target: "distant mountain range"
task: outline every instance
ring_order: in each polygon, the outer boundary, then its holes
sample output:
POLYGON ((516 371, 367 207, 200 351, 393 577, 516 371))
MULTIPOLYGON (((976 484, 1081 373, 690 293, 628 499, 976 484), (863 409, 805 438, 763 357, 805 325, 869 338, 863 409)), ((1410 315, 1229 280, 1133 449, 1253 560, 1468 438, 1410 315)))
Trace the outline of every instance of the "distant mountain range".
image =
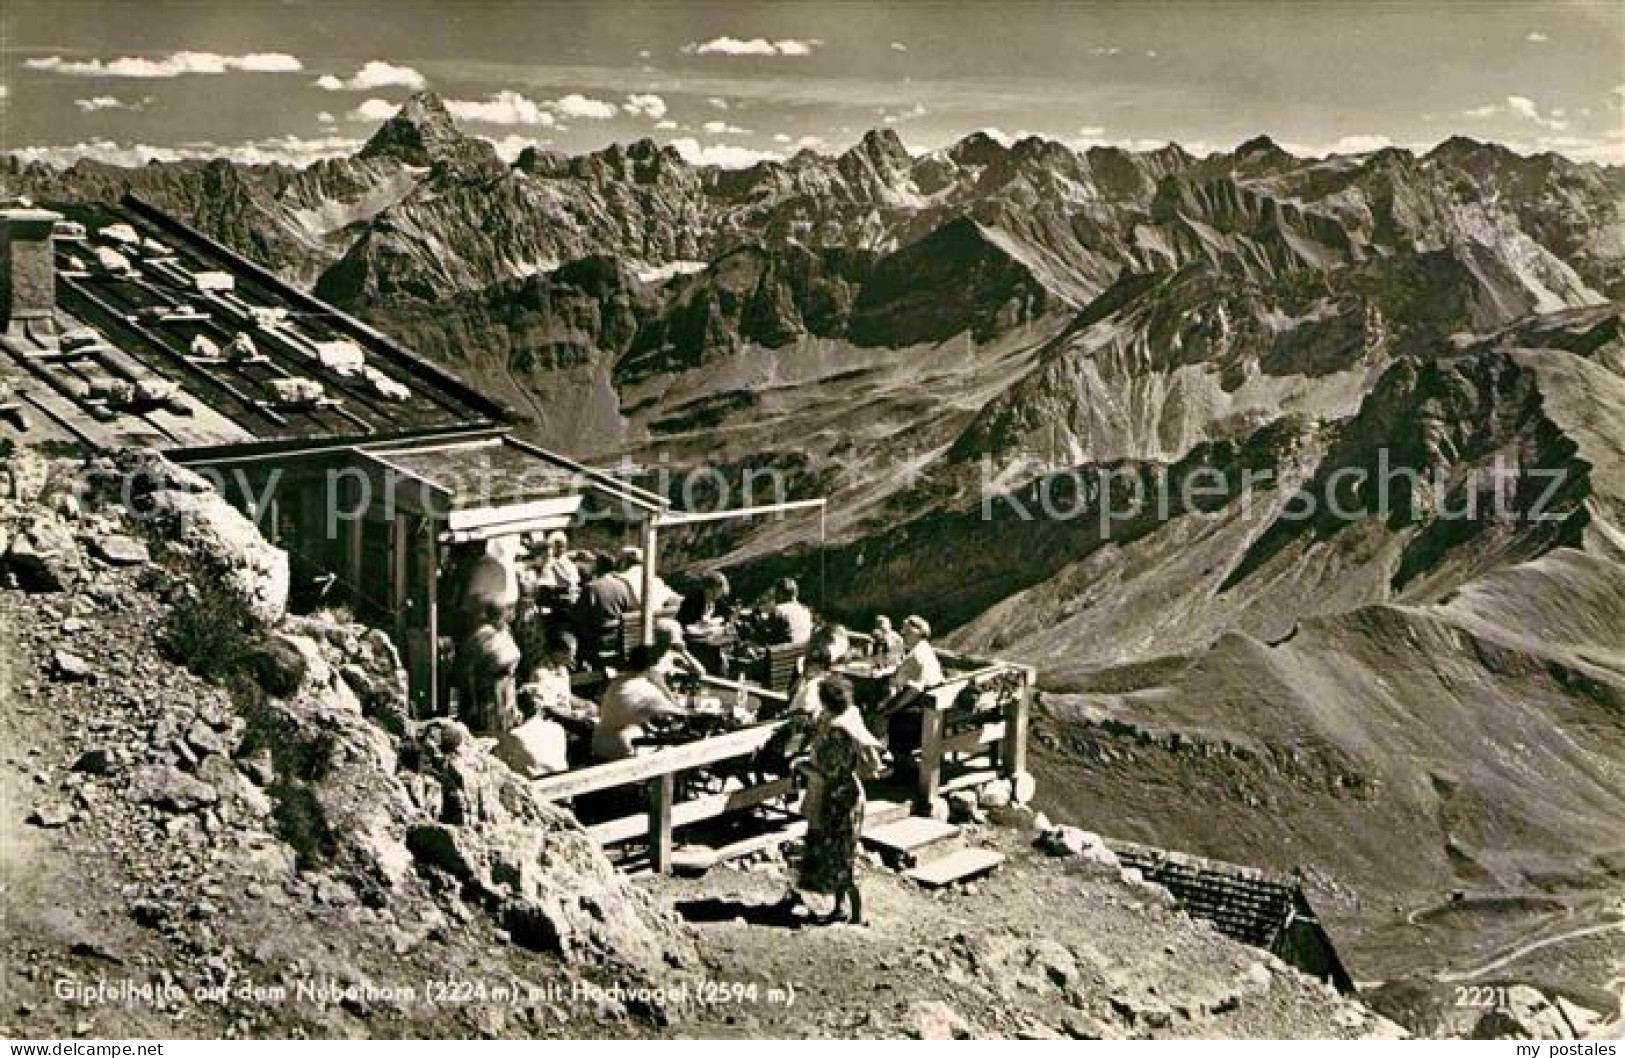
POLYGON ((65 171, 4 163, 4 191, 43 199, 138 194, 452 365, 513 406, 536 438, 581 456, 786 471, 795 493, 832 496, 822 548, 801 522, 717 531, 697 545, 749 586, 789 570, 815 583, 814 600, 847 619, 922 611, 962 644, 1039 664, 1051 701, 1040 728, 1055 807, 1105 832, 1318 871, 1336 891, 1318 900, 1385 975, 1416 959, 1416 947, 1392 956, 1393 908, 1418 908, 1452 890, 1603 892, 1625 880, 1625 357, 1625 171, 1455 137, 1430 150, 1297 159, 1264 137, 1200 159, 1174 146, 1147 153, 978 136, 914 157, 890 131, 874 131, 838 157, 808 153, 735 171, 693 165, 647 139, 574 158, 532 150, 506 166, 488 142, 463 134, 433 95, 418 94, 355 155, 297 170, 214 161, 120 169, 84 161, 65 171), (1005 500, 983 512, 989 482, 1029 507, 1058 481, 1104 472, 1149 483, 1216 471, 1231 483, 1246 469, 1272 482, 1251 504, 1229 486, 1201 502, 1101 526, 1097 499, 1073 497, 1074 520, 1027 521, 1005 500), (1329 514, 1342 474, 1386 465, 1417 472, 1385 511, 1329 514), (1472 520, 1439 515, 1468 501, 1494 466, 1512 467, 1511 502, 1472 520), (1284 508, 1297 495, 1320 500, 1316 518, 1290 518, 1284 508))

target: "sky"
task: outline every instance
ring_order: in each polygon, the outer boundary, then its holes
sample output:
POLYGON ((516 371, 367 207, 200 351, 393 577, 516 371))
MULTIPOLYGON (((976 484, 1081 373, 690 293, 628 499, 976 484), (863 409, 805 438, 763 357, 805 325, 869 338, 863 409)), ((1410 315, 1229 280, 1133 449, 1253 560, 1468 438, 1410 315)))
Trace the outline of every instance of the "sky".
POLYGON ((438 92, 468 132, 491 139, 506 158, 533 144, 573 154, 647 136, 673 145, 692 160, 738 167, 807 148, 839 152, 875 127, 892 128, 913 151, 933 150, 981 128, 1007 138, 1035 134, 1080 147, 1107 142, 1143 149, 1174 141, 1201 155, 1263 133, 1299 154, 1352 153, 1393 144, 1422 150, 1454 133, 1501 142, 1523 152, 1558 151, 1578 160, 1625 164, 1625 2, 1170 0, 1130 2, 686 2, 615 3, 380 0, 0 0, 0 150, 62 164, 84 155, 127 164, 191 155, 299 163, 353 151, 416 88, 438 92))

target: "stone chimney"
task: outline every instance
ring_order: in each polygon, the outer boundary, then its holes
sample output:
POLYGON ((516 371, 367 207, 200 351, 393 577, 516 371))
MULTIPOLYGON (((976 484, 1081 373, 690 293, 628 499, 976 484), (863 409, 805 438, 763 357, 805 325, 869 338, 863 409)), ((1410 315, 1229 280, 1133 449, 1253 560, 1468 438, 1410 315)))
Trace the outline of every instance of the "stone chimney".
POLYGON ((20 339, 31 337, 49 343, 55 338, 55 280, 52 232, 60 214, 37 208, 0 209, 0 310, 4 311, 5 334, 20 339))

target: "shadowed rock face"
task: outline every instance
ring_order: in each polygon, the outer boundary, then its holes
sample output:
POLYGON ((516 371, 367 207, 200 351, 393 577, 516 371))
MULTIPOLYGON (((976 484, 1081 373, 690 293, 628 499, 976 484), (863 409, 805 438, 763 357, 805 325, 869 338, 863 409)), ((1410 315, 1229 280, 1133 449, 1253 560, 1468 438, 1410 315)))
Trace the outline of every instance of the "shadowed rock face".
POLYGON ((432 93, 417 93, 408 99, 396 115, 387 120, 368 141, 359 153, 358 158, 391 158, 410 166, 427 167, 440 166, 459 175, 474 175, 482 172, 499 174, 503 168, 490 142, 463 135, 440 99, 432 93))

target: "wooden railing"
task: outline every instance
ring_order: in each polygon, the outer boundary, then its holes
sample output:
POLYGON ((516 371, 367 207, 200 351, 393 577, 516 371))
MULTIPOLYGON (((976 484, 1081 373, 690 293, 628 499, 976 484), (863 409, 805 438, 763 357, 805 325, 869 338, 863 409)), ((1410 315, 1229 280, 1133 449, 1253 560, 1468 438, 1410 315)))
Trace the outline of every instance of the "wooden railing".
POLYGON ((916 812, 939 815, 945 807, 937 802, 946 793, 1003 777, 1029 789, 1033 781, 1027 773, 1026 746, 1036 674, 1033 668, 939 651, 939 657, 952 672, 942 683, 925 691, 929 701, 922 711, 921 751, 915 800, 916 812))
MULTIPOLYGON (((641 838, 647 841, 651 869, 660 874, 670 870, 674 827, 713 819, 789 796, 794 787, 789 776, 734 790, 677 801, 677 778, 680 773, 755 754, 783 725, 779 722, 766 722, 681 745, 658 749, 626 759, 578 769, 534 781, 533 790, 546 800, 559 801, 643 782, 647 788, 647 812, 589 825, 586 830, 601 846, 641 838)), ((784 704, 786 695, 744 684, 749 697, 784 704)), ((725 691, 736 691, 741 684, 706 676, 701 682, 725 691)))
MULTIPOLYGON (((784 722, 769 721, 682 745, 655 749, 624 760, 586 767, 536 780, 532 789, 546 800, 561 801, 641 783, 646 786, 646 811, 588 825, 585 829, 601 846, 643 839, 654 872, 671 870, 674 828, 714 819, 790 797, 794 790, 793 778, 786 776, 678 801, 680 774, 755 754, 772 739, 784 722)), ((1026 741, 1034 683, 1034 670, 1023 666, 943 654, 953 672, 942 684, 927 690, 922 709, 921 755, 914 807, 921 814, 943 812, 942 795, 999 778, 1030 784, 1026 771, 1026 741)), ((753 698, 785 704, 787 695, 747 684, 744 691, 753 698)), ((708 677, 703 682, 722 691, 738 691, 737 682, 708 677)))

